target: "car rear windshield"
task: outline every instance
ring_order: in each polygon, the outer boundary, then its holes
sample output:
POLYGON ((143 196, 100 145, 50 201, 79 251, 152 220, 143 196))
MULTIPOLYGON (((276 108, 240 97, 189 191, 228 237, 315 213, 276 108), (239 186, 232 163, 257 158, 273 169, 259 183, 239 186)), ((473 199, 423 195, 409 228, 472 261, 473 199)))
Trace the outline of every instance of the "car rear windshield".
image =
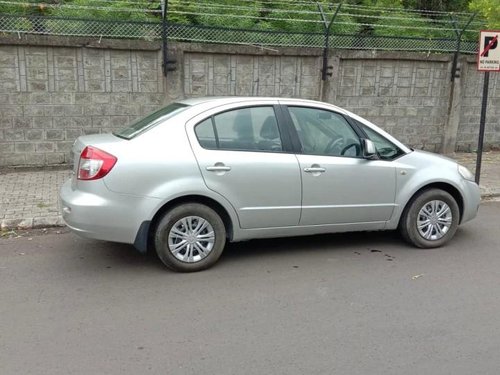
POLYGON ((127 127, 112 133, 116 136, 126 139, 131 139, 143 132, 151 128, 184 110, 189 105, 178 103, 173 103, 151 114, 132 124, 127 127))

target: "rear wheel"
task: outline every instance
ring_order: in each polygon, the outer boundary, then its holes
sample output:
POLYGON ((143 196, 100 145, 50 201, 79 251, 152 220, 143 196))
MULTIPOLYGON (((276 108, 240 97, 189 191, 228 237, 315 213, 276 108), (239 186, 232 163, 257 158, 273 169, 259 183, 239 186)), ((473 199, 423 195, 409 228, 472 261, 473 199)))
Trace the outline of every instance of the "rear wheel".
POLYGON ((159 223, 155 233, 155 245, 157 254, 163 263, 172 270, 183 272, 196 272, 210 267, 216 262, 222 253, 225 243, 226 233, 223 221, 213 209, 204 205, 196 203, 187 203, 175 207, 166 213, 159 223))
POLYGON ((405 240, 414 245, 421 248, 432 248, 441 246, 450 240, 454 235, 457 229, 460 218, 459 208, 457 203, 451 195, 445 191, 438 189, 430 189, 424 191, 414 198, 408 205, 403 213, 400 224, 400 231, 405 240))

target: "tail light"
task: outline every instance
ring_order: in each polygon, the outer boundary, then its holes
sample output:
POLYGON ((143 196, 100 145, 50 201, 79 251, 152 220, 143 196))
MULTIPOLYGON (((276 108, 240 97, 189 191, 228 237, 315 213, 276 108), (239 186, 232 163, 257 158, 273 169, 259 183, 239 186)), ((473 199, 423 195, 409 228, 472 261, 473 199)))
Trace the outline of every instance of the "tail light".
POLYGON ((106 152, 91 146, 85 147, 80 156, 78 171, 78 180, 94 180, 102 178, 108 174, 114 166, 117 161, 116 157, 106 152))

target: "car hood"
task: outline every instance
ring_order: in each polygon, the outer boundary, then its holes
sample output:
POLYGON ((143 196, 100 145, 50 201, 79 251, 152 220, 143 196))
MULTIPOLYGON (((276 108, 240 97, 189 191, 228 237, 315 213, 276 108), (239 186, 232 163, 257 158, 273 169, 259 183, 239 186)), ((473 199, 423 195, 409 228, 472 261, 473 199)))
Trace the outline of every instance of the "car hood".
POLYGON ((435 182, 447 182, 455 186, 460 184, 461 178, 458 173, 457 161, 444 156, 425 151, 415 150, 398 159, 395 164, 398 175, 406 177, 398 182, 403 184, 412 181, 413 185, 417 185, 435 182))
POLYGON ((440 163, 448 165, 454 164, 455 166, 458 162, 449 157, 442 155, 426 151, 420 150, 415 150, 411 153, 407 155, 413 155, 413 158, 421 160, 424 162, 439 163, 440 163))

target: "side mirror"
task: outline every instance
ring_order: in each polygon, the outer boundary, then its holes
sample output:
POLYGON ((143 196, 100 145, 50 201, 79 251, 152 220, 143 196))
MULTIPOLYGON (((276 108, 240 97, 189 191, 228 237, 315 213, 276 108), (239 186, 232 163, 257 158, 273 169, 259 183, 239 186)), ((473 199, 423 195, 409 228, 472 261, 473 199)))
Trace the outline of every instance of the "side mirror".
POLYGON ((376 148, 374 144, 371 140, 364 138, 362 140, 362 146, 363 156, 365 159, 372 160, 378 159, 378 156, 376 148))

